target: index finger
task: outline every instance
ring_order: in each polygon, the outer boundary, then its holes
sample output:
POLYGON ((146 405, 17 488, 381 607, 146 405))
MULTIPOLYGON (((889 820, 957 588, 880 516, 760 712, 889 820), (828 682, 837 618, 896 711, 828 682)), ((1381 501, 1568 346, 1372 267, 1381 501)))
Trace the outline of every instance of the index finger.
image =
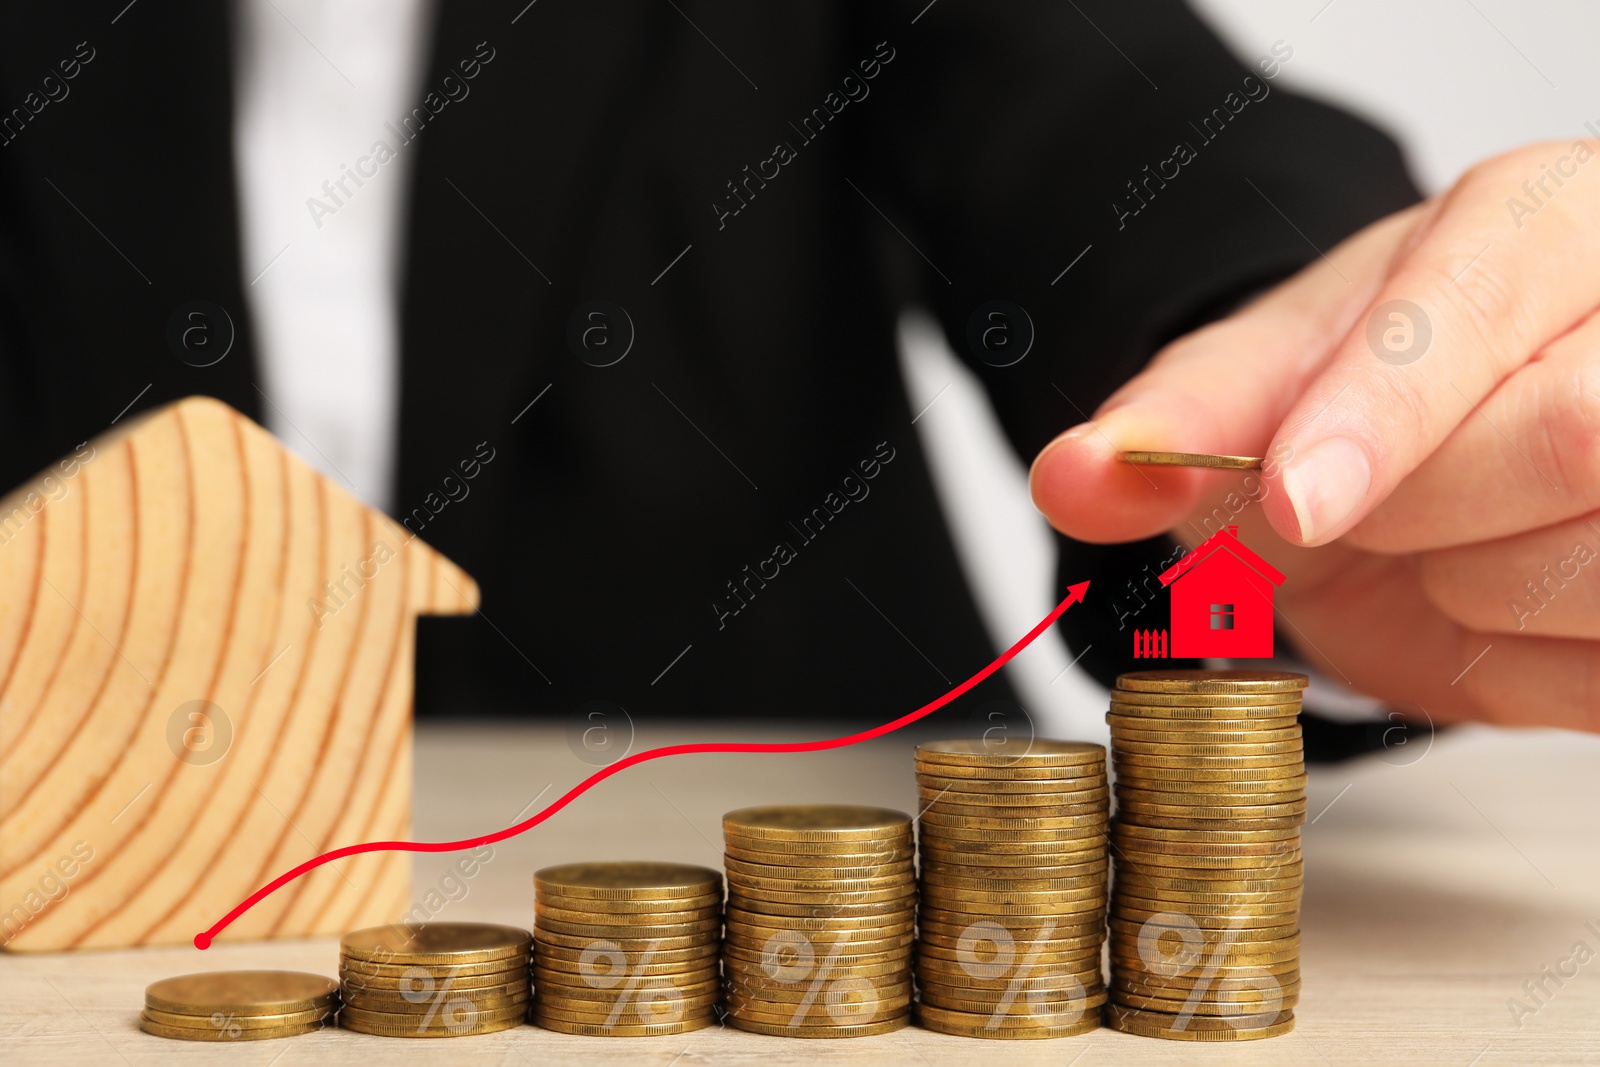
POLYGON ((1591 173, 1577 168, 1597 155, 1594 142, 1546 145, 1498 158, 1471 170, 1450 193, 1429 231, 1395 267, 1371 306, 1282 422, 1269 454, 1289 456, 1278 474, 1283 492, 1269 496, 1266 511, 1279 534, 1301 544, 1323 544, 1343 534, 1372 510, 1452 432, 1503 379, 1594 307, 1600 288, 1600 242, 1584 238, 1600 225, 1600 164, 1591 173), (1507 204, 1531 198, 1526 183, 1540 206, 1523 214, 1507 204))

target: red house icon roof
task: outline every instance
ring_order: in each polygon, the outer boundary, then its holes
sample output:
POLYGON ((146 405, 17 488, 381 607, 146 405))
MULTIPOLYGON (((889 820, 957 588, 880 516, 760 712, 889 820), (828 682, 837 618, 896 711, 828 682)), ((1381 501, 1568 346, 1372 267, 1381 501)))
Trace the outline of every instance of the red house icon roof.
POLYGON ((1233 555, 1277 586, 1283 583, 1286 577, 1237 539, 1237 526, 1229 526, 1219 530, 1158 577, 1164 588, 1171 585, 1198 567, 1217 552, 1227 552, 1233 555))

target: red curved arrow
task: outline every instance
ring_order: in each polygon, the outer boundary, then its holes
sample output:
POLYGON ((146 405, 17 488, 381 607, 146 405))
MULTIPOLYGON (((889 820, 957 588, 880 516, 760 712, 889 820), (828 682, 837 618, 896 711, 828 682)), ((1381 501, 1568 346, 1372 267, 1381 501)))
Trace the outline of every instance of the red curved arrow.
POLYGON ((1085 581, 1069 587, 1067 597, 1015 644, 961 684, 922 707, 888 723, 849 736, 808 742, 774 743, 701 743, 660 747, 632 755, 600 769, 539 812, 524 821, 491 834, 450 842, 380 841, 349 845, 318 855, 285 872, 240 902, 212 927, 194 936, 194 945, 201 950, 208 949, 216 936, 253 906, 294 879, 329 862, 349 856, 378 851, 445 852, 473 848, 510 838, 537 826, 597 784, 628 767, 664 757, 681 754, 738 752, 785 753, 820 751, 850 746, 888 734, 931 714, 991 676, 1053 625, 1070 606, 1083 600, 1090 582, 1085 581))

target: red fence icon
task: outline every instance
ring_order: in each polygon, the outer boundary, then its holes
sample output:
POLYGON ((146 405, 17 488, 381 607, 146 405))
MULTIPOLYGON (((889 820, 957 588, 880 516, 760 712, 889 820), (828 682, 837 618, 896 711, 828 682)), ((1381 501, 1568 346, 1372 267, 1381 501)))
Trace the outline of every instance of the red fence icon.
POLYGON ((1164 658, 1168 657, 1168 630, 1135 630, 1133 637, 1133 657, 1138 658, 1164 658))

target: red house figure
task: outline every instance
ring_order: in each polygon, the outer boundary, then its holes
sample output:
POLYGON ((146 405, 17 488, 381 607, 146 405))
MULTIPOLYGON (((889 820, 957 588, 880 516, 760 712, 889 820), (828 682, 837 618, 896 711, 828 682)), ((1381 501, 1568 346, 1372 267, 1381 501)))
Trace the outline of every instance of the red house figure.
POLYGON ((1286 577, 1238 540, 1236 525, 1218 531, 1158 577, 1171 592, 1171 643, 1167 654, 1175 658, 1271 658, 1274 653, 1274 592, 1286 577))

